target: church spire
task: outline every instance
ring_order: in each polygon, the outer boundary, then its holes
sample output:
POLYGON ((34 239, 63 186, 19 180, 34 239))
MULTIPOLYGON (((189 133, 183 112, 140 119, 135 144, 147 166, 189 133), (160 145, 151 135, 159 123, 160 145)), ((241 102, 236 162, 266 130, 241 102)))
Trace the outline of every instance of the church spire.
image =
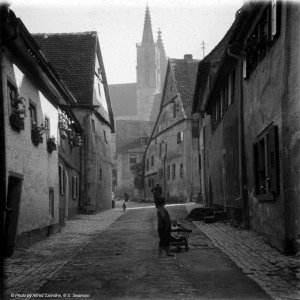
POLYGON ((142 46, 153 44, 154 44, 154 42, 152 30, 151 19, 148 5, 147 4, 146 8, 144 24, 144 27, 142 41, 142 46))
POLYGON ((163 41, 161 36, 161 32, 160 27, 158 33, 157 43, 156 43, 158 48, 160 52, 160 55, 161 59, 166 60, 166 55, 164 46, 163 41))

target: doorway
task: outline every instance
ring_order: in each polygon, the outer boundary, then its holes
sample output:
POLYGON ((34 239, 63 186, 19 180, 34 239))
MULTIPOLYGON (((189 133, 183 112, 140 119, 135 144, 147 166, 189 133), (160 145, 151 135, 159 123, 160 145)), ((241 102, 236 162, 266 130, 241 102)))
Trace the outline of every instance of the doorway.
POLYGON ((12 255, 14 250, 16 241, 18 225, 19 211, 21 198, 23 175, 15 174, 9 176, 8 179, 7 197, 6 206, 5 220, 4 235, 4 244, 5 246, 4 255, 8 257, 12 255))

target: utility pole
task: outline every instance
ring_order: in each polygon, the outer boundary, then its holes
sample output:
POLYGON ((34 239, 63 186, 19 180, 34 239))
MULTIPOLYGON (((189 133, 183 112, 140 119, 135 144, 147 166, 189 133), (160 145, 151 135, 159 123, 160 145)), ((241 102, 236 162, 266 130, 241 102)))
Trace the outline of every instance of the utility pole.
POLYGON ((205 48, 205 43, 203 40, 201 44, 203 46, 201 48, 203 52, 203 59, 205 54, 205 52, 204 54, 205 48))

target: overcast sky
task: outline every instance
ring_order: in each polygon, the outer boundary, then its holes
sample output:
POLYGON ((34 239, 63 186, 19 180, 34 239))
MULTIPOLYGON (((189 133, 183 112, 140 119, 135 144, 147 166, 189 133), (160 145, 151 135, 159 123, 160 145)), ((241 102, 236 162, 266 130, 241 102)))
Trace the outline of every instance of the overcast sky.
POLYGON ((141 42, 143 29, 145 10, 147 3, 150 9, 153 33, 156 40, 158 28, 161 30, 167 56, 171 58, 182 58, 184 54, 193 54, 193 58, 202 59, 201 42, 205 41, 205 54, 208 54, 224 35, 234 21, 235 13, 243 4, 242 0, 150 0, 146 1, 140 0, 50 0, 16 0, 12 2, 11 8, 22 21, 31 33, 40 33, 97 31, 99 36, 102 54, 109 84, 132 82, 136 82, 136 43, 141 42))

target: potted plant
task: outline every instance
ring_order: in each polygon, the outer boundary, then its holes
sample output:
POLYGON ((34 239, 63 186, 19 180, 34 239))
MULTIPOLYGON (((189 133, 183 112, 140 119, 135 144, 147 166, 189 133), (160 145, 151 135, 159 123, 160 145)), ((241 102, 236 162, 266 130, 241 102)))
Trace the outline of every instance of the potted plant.
POLYGON ((82 138, 80 134, 73 131, 70 131, 69 135, 69 139, 70 145, 74 147, 78 147, 82 146, 83 143, 82 138))
POLYGON ((17 96, 11 99, 11 102, 12 112, 9 118, 11 126, 13 129, 19 132, 20 130, 24 130, 24 123, 26 107, 25 104, 25 100, 24 98, 17 95, 17 96))
POLYGON ((38 146, 39 143, 43 143, 43 133, 45 132, 45 128, 43 124, 40 125, 42 126, 33 126, 31 133, 31 137, 32 141, 35 146, 38 146))
POLYGON ((66 139, 68 135, 67 134, 69 130, 70 132, 70 126, 72 123, 72 122, 65 112, 61 111, 59 111, 59 118, 58 123, 60 134, 62 139, 66 139))
POLYGON ((47 150, 49 153, 53 153, 51 152, 57 150, 57 148, 55 138, 53 135, 52 137, 48 138, 47 143, 47 150))

